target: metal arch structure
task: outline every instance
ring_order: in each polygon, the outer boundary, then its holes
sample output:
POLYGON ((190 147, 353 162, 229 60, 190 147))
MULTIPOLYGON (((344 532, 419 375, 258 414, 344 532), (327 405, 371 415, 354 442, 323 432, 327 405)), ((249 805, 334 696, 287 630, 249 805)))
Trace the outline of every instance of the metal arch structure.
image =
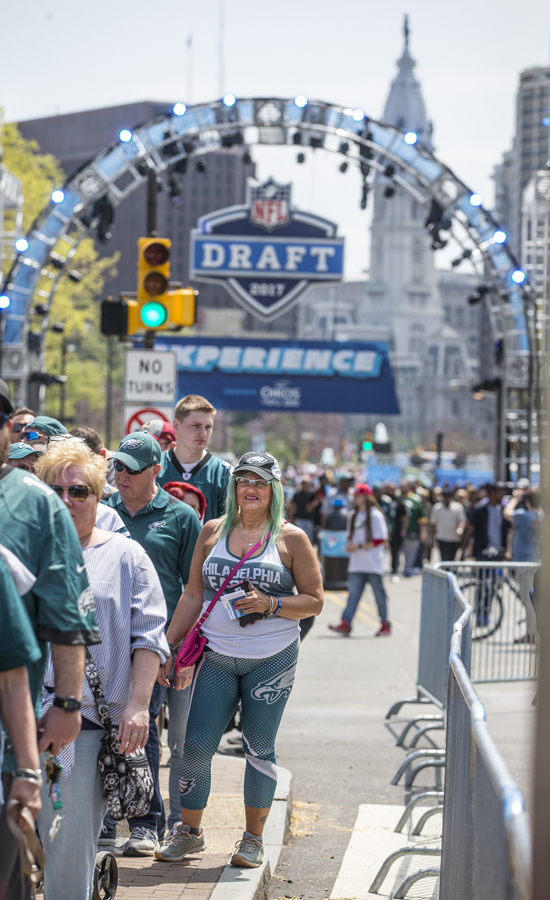
MULTIPOLYGON (((73 174, 36 220, 27 236, 28 249, 18 254, 4 285, 4 311, 2 376, 21 384, 20 400, 31 368, 39 369, 43 361, 40 350, 30 362, 26 351, 29 314, 35 301, 49 309, 58 284, 83 237, 98 225, 104 212, 118 206, 154 172, 160 175, 183 161, 238 144, 287 145, 298 149, 307 147, 341 153, 358 164, 363 180, 364 198, 374 178, 385 178, 403 188, 428 211, 435 208, 450 218, 452 235, 489 289, 486 298, 495 339, 505 343, 505 363, 502 367, 501 422, 506 423, 507 408, 532 407, 524 410, 528 418, 528 460, 531 456, 533 379, 534 375, 536 308, 529 285, 515 280, 525 278, 501 234, 491 214, 477 203, 477 196, 443 163, 412 135, 367 117, 363 111, 303 97, 242 99, 227 95, 221 100, 187 107, 181 103, 143 124, 120 132, 119 138, 73 174)), ((42 332, 48 327, 47 314, 42 321, 42 332)), ((500 444, 506 445, 505 427, 500 444)), ((501 451, 502 463, 509 453, 501 451)))

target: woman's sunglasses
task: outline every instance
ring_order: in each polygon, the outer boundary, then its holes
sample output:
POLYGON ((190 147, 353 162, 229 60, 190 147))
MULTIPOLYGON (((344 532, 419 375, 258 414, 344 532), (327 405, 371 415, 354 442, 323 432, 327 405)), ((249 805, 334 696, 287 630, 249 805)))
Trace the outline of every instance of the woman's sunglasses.
POLYGON ((269 481, 264 479, 252 479, 245 477, 239 476, 241 477, 236 477, 236 483, 242 486, 247 487, 252 485, 261 488, 268 487, 271 483, 271 478, 269 481))
POLYGON ((142 473, 155 464, 149 464, 139 470, 130 469, 127 465, 123 463, 118 460, 114 460, 113 464, 115 469, 119 472, 126 471, 130 475, 138 475, 142 473))
POLYGON ((66 489, 70 498, 79 502, 85 501, 90 493, 93 493, 92 489, 85 485, 71 485, 67 487, 60 485, 48 485, 61 498, 66 489))

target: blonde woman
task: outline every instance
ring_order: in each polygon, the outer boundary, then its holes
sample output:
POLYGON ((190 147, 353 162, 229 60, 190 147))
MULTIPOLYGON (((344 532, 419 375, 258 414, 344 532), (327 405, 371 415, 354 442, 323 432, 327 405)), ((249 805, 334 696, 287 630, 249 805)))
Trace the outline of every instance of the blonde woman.
MULTIPOLYGON (((157 573, 145 552, 138 543, 122 535, 96 528, 97 507, 104 486, 107 462, 76 438, 50 444, 48 450, 36 466, 36 474, 55 491, 68 508, 79 537, 97 616, 102 642, 91 647, 90 654, 97 670, 112 722, 119 724, 120 748, 127 756, 147 743, 149 722, 148 705, 158 666, 167 658, 168 648, 165 636, 166 605, 157 573)), ((77 739, 63 752, 65 769, 60 784, 65 812, 61 828, 54 841, 44 840, 45 862, 44 900, 89 900, 92 895, 92 882, 97 844, 106 807, 97 758, 104 733, 93 694, 85 677, 83 684, 81 712, 82 727, 77 739)), ((41 834, 47 834, 55 815, 46 784, 42 790, 42 809, 38 822, 41 834)), ((46 673, 46 705, 48 705, 48 673, 46 673)))
MULTIPOLYGON (((233 608, 255 620, 242 628, 238 618, 231 618, 222 599, 217 600, 202 629, 209 643, 198 665, 176 675, 172 686, 182 689, 193 680, 192 696, 180 774, 182 822, 170 833, 155 855, 161 860, 178 861, 207 847, 201 821, 209 797, 211 761, 219 742, 238 705, 242 703, 242 727, 246 766, 244 790, 246 829, 230 862, 235 866, 258 867, 263 859, 262 832, 273 801, 277 778, 275 738, 294 681, 299 645, 299 619, 322 612, 323 594, 319 566, 306 533, 285 521, 280 469, 274 457, 264 452, 247 452, 235 467, 228 487, 225 516, 207 522, 199 536, 192 561, 189 580, 166 634, 172 648, 177 646, 199 619, 234 568, 238 569, 230 583, 251 582, 240 590, 241 599, 234 599, 233 608), (257 548, 240 567, 239 562, 258 544, 257 548)), ((158 681, 167 685, 172 659, 160 669, 158 681)))

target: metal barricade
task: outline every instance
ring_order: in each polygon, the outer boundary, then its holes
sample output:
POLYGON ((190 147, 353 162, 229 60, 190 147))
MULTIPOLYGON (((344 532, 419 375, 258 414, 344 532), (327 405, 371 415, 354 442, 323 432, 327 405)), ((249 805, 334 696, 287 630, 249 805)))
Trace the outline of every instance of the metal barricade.
POLYGON ((438 562, 434 568, 439 571, 450 571, 456 576, 459 588, 473 609, 471 625, 472 637, 469 672, 472 682, 518 681, 535 679, 537 675, 538 641, 536 622, 536 613, 530 598, 534 574, 539 567, 539 563, 511 563, 504 561, 486 562, 468 561, 438 562))
POLYGON ((489 897, 499 900, 528 900, 530 893, 530 870, 531 848, 529 830, 522 793, 510 776, 489 732, 483 705, 479 699, 461 659, 461 636, 458 628, 451 642, 449 689, 447 708, 447 759, 443 819, 440 894, 447 900, 485 900, 489 897))
MULTIPOLYGON (((461 603, 457 600, 456 581, 442 570, 434 567, 425 567, 423 572, 420 634, 417 679, 417 697, 395 702, 387 713, 386 719, 396 714, 403 704, 429 702, 444 710, 447 698, 448 676, 449 667, 448 650, 454 625, 462 613, 461 603)), ((469 641, 465 651, 465 663, 469 658, 469 641)))

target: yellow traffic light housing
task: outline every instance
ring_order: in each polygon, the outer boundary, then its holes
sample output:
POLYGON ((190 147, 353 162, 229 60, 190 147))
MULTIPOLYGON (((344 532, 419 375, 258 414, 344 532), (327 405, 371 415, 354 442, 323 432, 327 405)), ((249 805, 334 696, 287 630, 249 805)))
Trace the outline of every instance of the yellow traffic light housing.
POLYGON ((169 319, 169 306, 168 289, 170 274, 170 255, 171 243, 170 239, 151 237, 138 239, 138 275, 137 298, 141 326, 148 330, 158 330, 168 327, 169 319))
POLYGON ((188 287, 189 288, 172 290, 168 292, 169 302, 169 316, 166 328, 180 328, 185 326, 189 327, 195 324, 196 315, 195 304, 195 292, 192 288, 188 287))

